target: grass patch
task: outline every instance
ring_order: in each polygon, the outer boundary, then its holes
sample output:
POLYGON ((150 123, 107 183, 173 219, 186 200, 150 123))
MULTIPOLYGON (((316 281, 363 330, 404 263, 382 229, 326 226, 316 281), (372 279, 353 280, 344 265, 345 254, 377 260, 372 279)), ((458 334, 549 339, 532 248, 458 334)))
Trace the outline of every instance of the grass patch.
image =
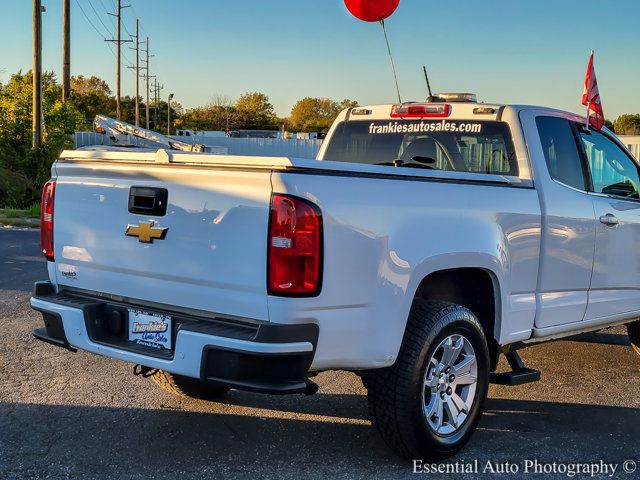
POLYGON ((28 227, 35 228, 39 227, 40 205, 35 204, 27 210, 11 209, 0 209, 0 226, 9 227, 28 227))
POLYGON ((36 203, 32 205, 31 206, 26 212, 27 217, 31 218, 35 218, 39 219, 40 217, 41 209, 41 205, 38 203, 36 203))
POLYGON ((0 209, 0 215, 9 218, 18 218, 26 216, 26 210, 10 209, 0 209))

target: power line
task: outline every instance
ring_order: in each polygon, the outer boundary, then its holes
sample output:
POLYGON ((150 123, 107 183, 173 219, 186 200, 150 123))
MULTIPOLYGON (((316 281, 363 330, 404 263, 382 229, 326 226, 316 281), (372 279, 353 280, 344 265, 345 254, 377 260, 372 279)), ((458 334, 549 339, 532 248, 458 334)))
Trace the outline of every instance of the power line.
POLYGON ((131 37, 133 37, 133 35, 131 34, 126 26, 126 23, 124 23, 122 24, 124 28, 126 33, 131 37))
MULTIPOLYGON (((116 52, 113 47, 110 43, 107 43, 107 46, 111 52, 115 59, 117 57, 116 52)), ((131 65, 127 65, 128 67, 131 65)))
MULTIPOLYGON (((84 9, 79 1, 75 0, 76 5, 79 7, 83 15, 89 24, 102 39, 106 41, 107 39, 96 26, 91 20, 84 9)), ((117 57, 116 52, 113 48, 111 44, 107 43, 108 48, 114 57, 117 57)), ((131 64, 133 63, 127 58, 128 63, 131 64)))
MULTIPOLYGON (((104 11, 108 13, 108 9, 107 8, 104 4, 102 0, 98 0, 104 11)), ((109 19, 115 30, 116 26, 114 19, 110 16, 108 16, 109 19)))
MULTIPOLYGON (((138 127, 139 125, 139 111, 140 97, 139 92, 140 70, 139 71, 140 65, 139 46, 140 42, 139 33, 139 20, 140 19, 136 18, 136 33, 135 37, 136 41, 135 43, 136 59, 136 64, 135 68, 136 76, 136 92, 135 115, 135 126, 138 127)), ((133 68, 132 66, 128 68, 133 68)))
MULTIPOLYGON (((128 29, 125 22, 123 22, 122 25, 126 33, 129 37, 134 37, 128 29)), ((134 5, 130 4, 125 7, 130 8, 131 8, 133 13, 133 6, 134 5)), ((136 15, 137 17, 137 14, 136 15)), ((123 16, 124 18, 124 15, 123 16)))
POLYGON ((88 16, 81 5, 78 0, 75 0, 76 5, 79 7, 83 15, 87 21, 104 41, 106 38, 93 23, 88 16))
MULTIPOLYGON (((83 15, 87 21, 90 25, 101 38, 106 41, 107 40, 106 36, 101 33, 101 32, 91 20, 84 9, 79 1, 75 0, 76 5, 79 7, 83 15)), ((116 52, 113 48, 111 44, 107 43, 108 48, 114 57, 117 57, 116 52)), ((133 64, 130 59, 126 58, 129 64, 128 66, 133 64)))
MULTIPOLYGON (((126 55, 125 51, 121 51, 121 54, 125 61, 123 63, 127 65, 128 66, 133 66, 133 61, 126 55)), ((121 41, 124 42, 125 42, 125 40, 121 41)), ((128 39, 127 41, 129 41, 128 39)))
MULTIPOLYGON (((133 4, 133 0, 129 0, 130 2, 131 13, 133 14, 134 18, 140 18, 133 4)), ((141 26, 140 29, 139 33, 141 36, 145 36, 146 34, 146 30, 145 28, 141 26)), ((131 35, 132 37, 134 36, 132 35, 131 35)))
POLYGON ((146 75, 144 75, 146 82, 146 129, 149 129, 150 120, 149 99, 149 80, 151 77, 149 74, 150 58, 154 56, 150 54, 149 39, 147 35, 145 42, 146 48, 144 51, 146 55, 145 67, 146 71, 146 75))
MULTIPOLYGON (((125 52, 121 52, 122 57, 124 57, 125 61, 124 63, 129 67, 132 67, 134 62, 129 58, 125 52)), ((107 11, 106 8, 102 2, 102 0, 99 0, 106 12, 109 17, 110 17, 115 29, 118 29, 115 23, 114 16, 107 11)), ((121 22, 126 32, 129 37, 135 37, 130 32, 127 27, 125 22, 121 22)), ((123 10, 130 7, 133 8, 132 5, 122 6, 123 10)), ((114 0, 114 7, 118 8, 114 0)), ((91 3, 91 0, 88 2, 91 3)), ((124 15, 121 16, 124 17, 124 15)))
POLYGON ((91 1, 92 0, 88 0, 88 2, 91 8, 95 14, 99 21, 105 29, 106 33, 107 31, 107 36, 111 34, 111 32, 104 22, 103 22, 101 17, 98 13, 93 4, 91 1))
MULTIPOLYGON (((134 67, 134 63, 123 51, 116 52, 111 43, 115 41, 108 39, 107 36, 110 36, 111 32, 109 28, 102 19, 91 0, 88 2, 95 15, 100 23, 105 29, 107 33, 106 37, 92 20, 85 9, 79 1, 80 0, 74 0, 87 22, 99 36, 101 38, 105 41, 112 55, 118 60, 118 52, 126 60, 122 62, 126 67, 134 67)), ((110 15, 105 6, 102 0, 98 0, 107 15, 110 15)), ((132 40, 119 40, 118 46, 121 43, 127 42, 132 40)), ((112 2, 117 9, 116 1, 112 0, 112 2)), ((112 18, 111 21, 114 25, 114 28, 117 28, 112 18)), ((128 30, 125 25, 125 29, 128 33, 128 30)), ((123 6, 122 9, 127 8, 123 6)), ((116 44, 118 40, 115 40, 116 44)))
POLYGON ((116 115, 119 121, 121 118, 121 44, 132 41, 131 39, 127 40, 121 40, 121 24, 122 26, 121 17, 122 17, 121 13, 123 8, 127 8, 128 6, 121 6, 121 0, 118 0, 117 7, 117 14, 107 13, 111 15, 117 16, 117 35, 116 39, 105 39, 106 42, 115 42, 117 50, 116 61, 116 115))

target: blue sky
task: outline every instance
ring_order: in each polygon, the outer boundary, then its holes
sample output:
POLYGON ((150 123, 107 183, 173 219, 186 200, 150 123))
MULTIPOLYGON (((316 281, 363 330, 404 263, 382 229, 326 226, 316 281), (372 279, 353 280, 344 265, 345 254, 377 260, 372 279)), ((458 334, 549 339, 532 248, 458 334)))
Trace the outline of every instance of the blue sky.
MULTIPOLYGON (((580 100, 589 51, 596 49, 596 69, 606 116, 612 119, 623 113, 640 113, 640 56, 636 50, 640 42, 640 0, 402 0, 397 11, 387 24, 404 100, 420 100, 426 97, 421 65, 427 64, 434 91, 472 91, 483 101, 541 104, 583 113, 580 100)), ((208 103, 218 93, 234 98, 247 91, 267 92, 279 115, 287 115, 296 100, 308 96, 357 99, 361 104, 394 102, 394 88, 380 26, 358 21, 349 15, 341 0, 126 0, 134 7, 124 10, 124 21, 129 32, 135 33, 135 17, 140 16, 142 34, 151 37, 152 69, 164 85, 163 97, 171 91, 185 108, 208 103)), ((114 9, 115 0, 72 0, 72 74, 96 75, 106 79, 115 91, 115 58, 100 35, 91 27, 78 6, 78 2, 103 36, 113 35, 114 25, 104 11, 114 9)), ((0 81, 6 81, 12 72, 31 69, 31 2, 27 0, 0 0, 3 12, 0 31, 0 81)), ((43 17, 44 67, 61 73, 61 0, 42 0, 48 9, 43 17)), ((123 68, 123 94, 135 93, 134 73, 123 68)), ((127 58, 132 62, 136 55, 125 46, 127 58)))

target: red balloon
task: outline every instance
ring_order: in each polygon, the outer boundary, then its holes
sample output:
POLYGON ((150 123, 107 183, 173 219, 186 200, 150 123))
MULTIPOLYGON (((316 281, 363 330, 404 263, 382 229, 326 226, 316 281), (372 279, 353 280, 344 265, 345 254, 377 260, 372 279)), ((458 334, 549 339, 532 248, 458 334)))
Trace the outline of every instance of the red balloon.
POLYGON ((375 22, 383 20, 392 15, 398 7, 400 0, 344 0, 346 6, 352 15, 361 20, 368 22, 375 22))

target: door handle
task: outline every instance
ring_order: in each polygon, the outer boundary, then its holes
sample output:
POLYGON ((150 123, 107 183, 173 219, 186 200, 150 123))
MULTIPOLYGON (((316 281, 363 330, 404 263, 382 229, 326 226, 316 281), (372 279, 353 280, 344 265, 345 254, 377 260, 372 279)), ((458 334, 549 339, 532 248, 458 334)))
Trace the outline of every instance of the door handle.
POLYGON ((610 226, 614 226, 619 224, 619 221, 617 217, 612 214, 609 213, 605 215, 599 217, 600 222, 606 225, 610 226))

